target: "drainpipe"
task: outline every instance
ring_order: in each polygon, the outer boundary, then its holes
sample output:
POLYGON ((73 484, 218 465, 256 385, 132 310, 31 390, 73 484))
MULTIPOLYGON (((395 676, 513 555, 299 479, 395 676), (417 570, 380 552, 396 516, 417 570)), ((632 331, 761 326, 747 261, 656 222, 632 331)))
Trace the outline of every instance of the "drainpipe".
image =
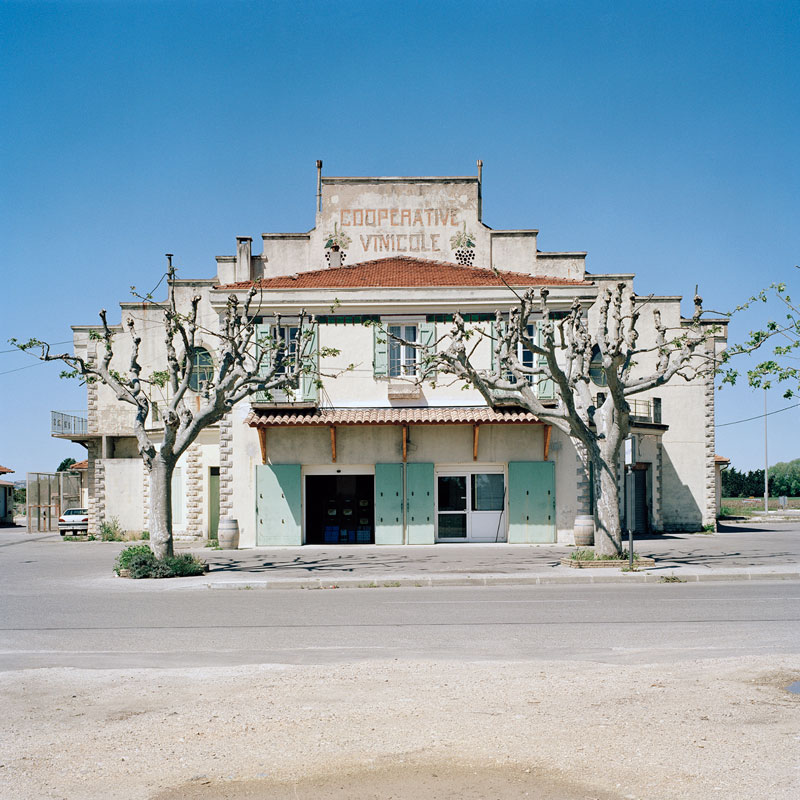
POLYGON ((404 462, 402 466, 403 481, 402 512, 402 542, 404 546, 408 543, 407 528, 407 463, 404 462))
POLYGON ((322 204, 321 181, 321 171, 323 164, 322 160, 316 160, 317 174, 317 212, 321 211, 322 204))

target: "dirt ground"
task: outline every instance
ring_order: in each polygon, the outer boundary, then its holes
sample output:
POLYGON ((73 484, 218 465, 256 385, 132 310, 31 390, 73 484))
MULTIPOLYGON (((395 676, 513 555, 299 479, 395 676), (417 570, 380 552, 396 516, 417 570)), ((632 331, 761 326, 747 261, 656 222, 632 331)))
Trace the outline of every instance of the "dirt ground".
POLYGON ((781 800, 800 796, 800 699, 783 688, 800 677, 800 658, 770 656, 624 667, 586 662, 562 663, 365 662, 327 666, 253 666, 224 669, 99 671, 64 668, 0 673, 0 798, 195 800, 261 798, 411 800, 545 798, 549 800, 713 798, 781 800))

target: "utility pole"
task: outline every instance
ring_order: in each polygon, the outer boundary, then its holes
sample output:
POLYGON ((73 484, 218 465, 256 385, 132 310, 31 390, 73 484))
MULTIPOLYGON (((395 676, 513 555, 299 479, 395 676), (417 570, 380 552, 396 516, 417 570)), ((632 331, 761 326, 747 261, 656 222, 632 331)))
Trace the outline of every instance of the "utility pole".
POLYGON ((768 459, 767 436, 767 391, 765 387, 764 394, 764 455, 765 459, 764 464, 764 506, 765 514, 769 512, 768 505, 768 459))

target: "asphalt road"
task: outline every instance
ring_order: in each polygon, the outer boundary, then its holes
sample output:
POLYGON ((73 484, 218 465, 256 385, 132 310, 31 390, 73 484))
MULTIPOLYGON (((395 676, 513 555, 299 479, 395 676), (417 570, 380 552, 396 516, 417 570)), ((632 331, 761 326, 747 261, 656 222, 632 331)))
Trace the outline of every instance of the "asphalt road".
POLYGON ((800 643, 800 586, 793 582, 717 583, 697 584, 361 589, 319 590, 153 591, 136 593, 94 588, 66 594, 37 585, 3 597, 0 624, 0 670, 46 667, 121 668, 257 664, 262 663, 322 664, 371 659, 539 660, 574 659, 626 664, 676 661, 690 658, 797 653, 800 643))

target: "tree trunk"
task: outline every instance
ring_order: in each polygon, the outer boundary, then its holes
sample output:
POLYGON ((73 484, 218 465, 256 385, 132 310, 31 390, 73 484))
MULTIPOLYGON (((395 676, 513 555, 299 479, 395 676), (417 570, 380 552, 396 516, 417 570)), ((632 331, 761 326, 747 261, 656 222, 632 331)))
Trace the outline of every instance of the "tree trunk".
POLYGON ((150 473, 150 545, 156 557, 160 559, 173 555, 172 514, 172 505, 171 500, 174 463, 159 453, 153 461, 150 473))
POLYGON ((596 452, 593 462, 595 503, 596 511, 595 540, 595 553, 602 555, 620 555, 622 551, 619 499, 616 470, 616 455, 607 457, 596 452))

